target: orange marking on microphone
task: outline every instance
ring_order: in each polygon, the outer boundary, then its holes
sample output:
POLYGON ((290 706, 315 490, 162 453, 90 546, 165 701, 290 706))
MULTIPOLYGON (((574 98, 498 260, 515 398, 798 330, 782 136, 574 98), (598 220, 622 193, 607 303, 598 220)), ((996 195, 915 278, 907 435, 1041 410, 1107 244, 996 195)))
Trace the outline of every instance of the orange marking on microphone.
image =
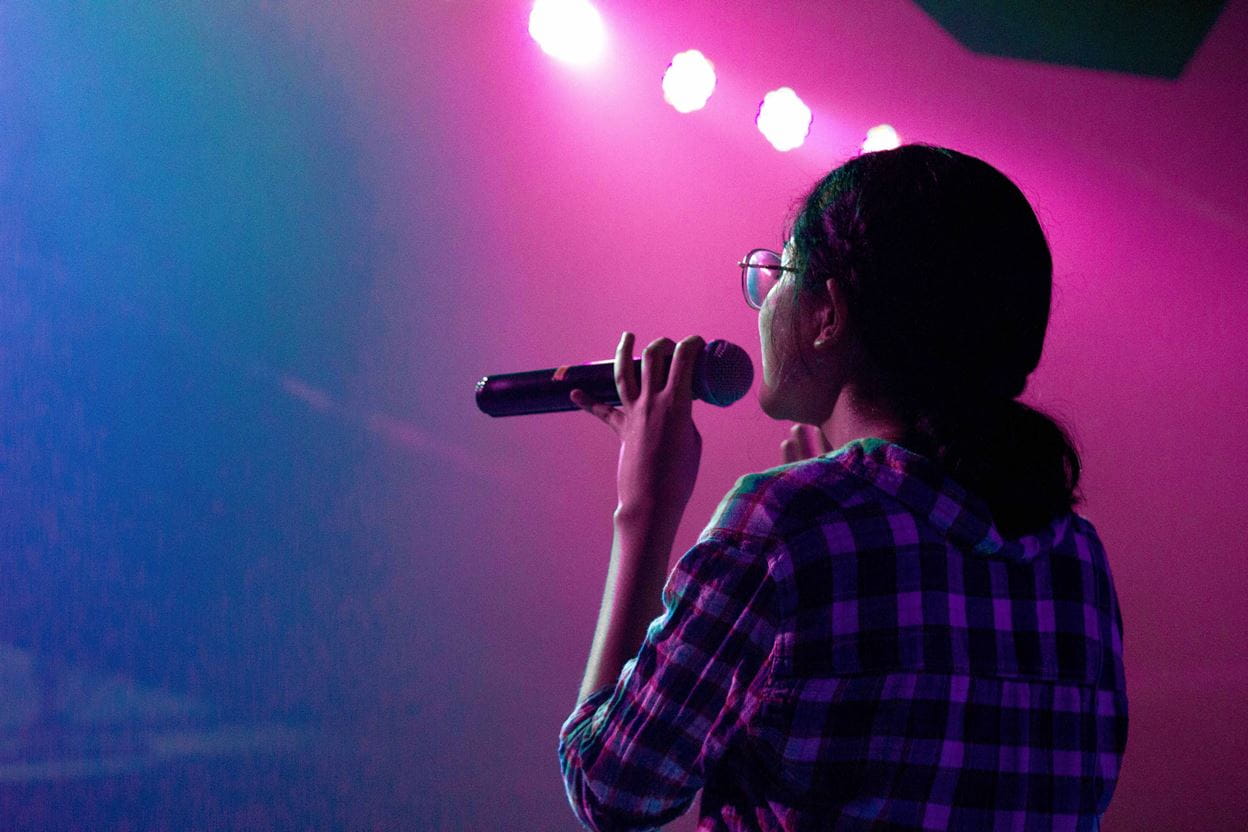
POLYGON ((566 365, 557 368, 552 376, 552 380, 557 381, 563 381, 567 373, 573 365, 566 365))

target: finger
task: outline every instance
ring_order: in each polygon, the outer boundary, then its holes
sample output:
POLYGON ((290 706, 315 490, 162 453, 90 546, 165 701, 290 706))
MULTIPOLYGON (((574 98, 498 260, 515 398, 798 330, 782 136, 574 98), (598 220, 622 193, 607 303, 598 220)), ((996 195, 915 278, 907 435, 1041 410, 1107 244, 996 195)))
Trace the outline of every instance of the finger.
POLYGON ((815 456, 809 433, 804 425, 800 424, 796 424, 791 427, 791 432, 800 450, 803 459, 810 458, 815 456))
POLYGON ((817 430, 819 443, 822 450, 821 452, 825 454, 834 450, 830 441, 821 428, 817 430))
POLYGON ((795 440, 790 438, 782 441, 781 446, 782 456, 785 463, 790 463, 799 461, 799 451, 795 440))
POLYGON ((633 349, 634 334, 625 330, 617 348, 614 364, 614 373, 617 392, 621 400, 622 406, 631 406, 640 393, 634 364, 633 349))
POLYGON ((570 399, 579 407, 607 424, 618 432, 619 420, 622 415, 618 409, 607 403, 601 401, 579 389, 575 389, 570 392, 570 399))
POLYGON ((641 390, 649 395, 653 396, 662 390, 665 379, 662 375, 662 365, 666 357, 672 355, 676 344, 670 339, 665 337, 657 339, 647 346, 643 352, 642 358, 641 381, 641 390))
POLYGON ((694 335, 686 338, 676 345, 668 380, 667 387, 673 397, 673 402, 678 406, 685 406, 692 402, 693 394, 693 379, 696 362, 705 345, 704 338, 694 335))

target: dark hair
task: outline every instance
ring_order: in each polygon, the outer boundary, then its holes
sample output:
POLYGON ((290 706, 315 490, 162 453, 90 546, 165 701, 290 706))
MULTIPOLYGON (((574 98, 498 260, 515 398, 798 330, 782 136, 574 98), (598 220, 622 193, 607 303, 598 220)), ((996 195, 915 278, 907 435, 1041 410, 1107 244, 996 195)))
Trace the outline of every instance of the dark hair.
POLYGON ((855 157, 825 176, 807 196, 792 226, 798 291, 793 298, 826 296, 825 280, 834 279, 847 295, 848 316, 862 346, 864 363, 856 379, 869 399, 890 409, 907 427, 902 446, 933 459, 953 480, 986 501, 1001 534, 1013 537, 1039 528, 1083 502, 1076 492, 1081 469, 1079 455, 1067 431, 1053 418, 1017 400, 1040 358, 1050 310, 1053 263, 1044 233, 1026 197, 1008 177, 984 161, 952 150, 919 143, 855 157))

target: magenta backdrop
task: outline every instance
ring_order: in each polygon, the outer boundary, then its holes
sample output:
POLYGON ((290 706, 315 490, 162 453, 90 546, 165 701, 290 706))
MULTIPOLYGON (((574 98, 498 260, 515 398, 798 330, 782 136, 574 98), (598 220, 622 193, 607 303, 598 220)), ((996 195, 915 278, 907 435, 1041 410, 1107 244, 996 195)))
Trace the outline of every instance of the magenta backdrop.
MULTIPOLYGON (((526 35, 527 2, 275 1, 204 13, 267 29, 292 51, 313 56, 351 130, 344 141, 371 225, 365 238, 333 242, 367 273, 358 285, 339 285, 359 328, 335 372, 319 372, 313 360, 279 362, 273 396, 360 438, 345 500, 361 532, 340 558, 366 562, 384 581, 336 599, 327 619, 370 634, 367 654, 326 653, 325 666, 351 667, 361 691, 338 797, 355 803, 353 821, 451 829, 576 830, 556 769, 556 733, 576 698, 610 552, 617 441, 607 428, 583 412, 494 420, 476 411, 471 389, 481 375, 610 358, 623 329, 636 332, 639 347, 660 336, 727 338, 759 358, 756 314, 743 303, 735 261, 754 246, 779 246, 791 206, 820 175, 854 153, 869 126, 888 121, 908 140, 942 144, 982 157, 1014 177, 1035 205, 1056 259, 1054 303, 1046 350, 1024 398, 1069 423, 1084 454, 1086 506, 1108 549, 1124 611, 1131 718, 1129 749, 1106 829, 1228 829, 1248 815, 1248 552, 1243 525, 1248 517, 1248 164, 1243 149, 1248 119, 1248 0, 1232 0, 1180 79, 1172 81, 972 55, 908 0, 843 3, 601 0, 610 46, 600 66, 580 70, 553 62, 526 35), (761 95, 783 84, 795 88, 816 114, 807 144, 785 155, 772 149, 751 123, 761 95), (705 110, 681 116, 663 102, 658 81, 673 53, 698 47, 715 63, 720 84, 705 110)), ((701 473, 672 557, 689 547, 738 476, 777 465, 788 425, 767 419, 752 393, 730 409, 694 405, 705 444, 701 473)), ((692 829, 693 812, 671 828, 692 829)))
MULTIPOLYGON (((1241 149, 1248 120, 1247 1, 1232 2, 1177 82, 972 55, 909 2, 731 4, 703 0, 684 4, 602 2, 610 48, 599 68, 572 69, 547 59, 525 35, 525 3, 434 4, 418 15, 383 2, 358 4, 340 18, 309 2, 290 12, 323 39, 373 130, 362 154, 379 191, 378 221, 394 230, 394 244, 372 287, 380 312, 358 388, 419 427, 406 447, 377 446, 377 453, 433 457, 446 485, 434 502, 415 502, 399 480, 375 495, 377 518, 399 516, 413 531, 409 557, 440 582, 436 610, 410 613, 457 669, 427 665, 412 697, 425 708, 467 695, 471 732, 444 746, 428 742, 429 721, 406 726, 438 762, 446 795, 511 828, 568 828, 553 752, 557 727, 573 703, 597 608, 609 548, 616 442, 605 426, 580 413, 494 421, 476 412, 468 390, 479 375, 611 357, 621 330, 633 330, 640 344, 697 333, 740 343, 758 360, 757 320, 740 297, 733 261, 750 247, 778 244, 791 202, 819 175, 852 153, 868 127, 888 121, 907 139, 943 144, 984 157, 1020 182, 1045 225, 1055 258, 1055 297, 1046 351, 1025 398, 1069 421, 1084 453, 1086 507, 1109 549, 1124 612, 1131 711, 1130 746, 1106 828, 1225 828, 1248 815, 1248 612, 1248 543, 1248 290, 1248 163, 1241 149), (760 95, 782 84, 794 87, 816 113, 807 145, 786 155, 773 151, 751 125, 760 95), (720 85, 705 111, 680 116, 662 101, 658 81, 672 53, 698 47, 716 63, 720 85)), ((706 444, 701 475, 676 545, 687 549, 736 476, 777 464, 786 427, 760 413, 753 395, 730 409, 694 408, 706 444)), ((406 677, 416 659, 411 633, 391 629, 396 677, 406 677)), ((429 602, 432 590, 399 581, 389 607, 429 602)))

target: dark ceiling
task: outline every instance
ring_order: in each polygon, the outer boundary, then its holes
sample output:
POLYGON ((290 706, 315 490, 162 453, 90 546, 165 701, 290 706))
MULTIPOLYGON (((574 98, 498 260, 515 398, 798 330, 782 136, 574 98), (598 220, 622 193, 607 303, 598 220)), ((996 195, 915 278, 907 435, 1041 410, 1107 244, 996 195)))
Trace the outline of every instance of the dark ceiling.
POLYGON ((964 45, 974 52, 1066 65, 1177 79, 1222 10, 1222 0, 1021 0, 913 0, 964 45))

